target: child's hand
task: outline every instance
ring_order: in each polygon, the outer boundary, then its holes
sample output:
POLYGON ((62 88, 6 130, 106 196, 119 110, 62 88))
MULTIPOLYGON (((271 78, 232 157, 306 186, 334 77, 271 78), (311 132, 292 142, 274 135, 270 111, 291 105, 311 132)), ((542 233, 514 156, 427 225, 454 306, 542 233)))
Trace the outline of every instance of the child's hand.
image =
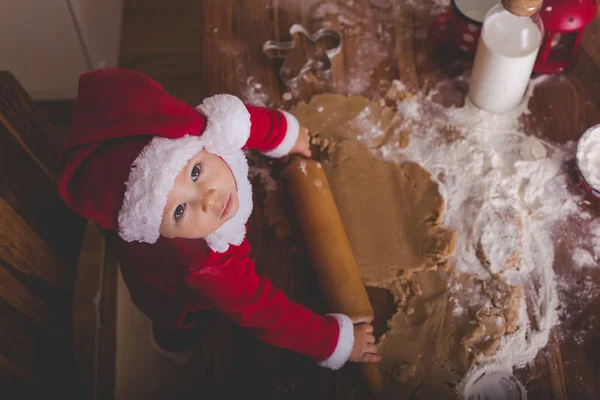
POLYGON ((306 127, 300 126, 299 136, 295 145, 290 152, 290 155, 295 154, 300 154, 307 157, 311 157, 312 154, 310 148, 310 138, 308 129, 306 127))
POLYGON ((354 326, 354 346, 348 360, 355 362, 376 362, 381 360, 381 356, 377 355, 377 347, 375 344, 375 338, 373 333, 374 329, 372 325, 368 324, 362 324, 354 326))

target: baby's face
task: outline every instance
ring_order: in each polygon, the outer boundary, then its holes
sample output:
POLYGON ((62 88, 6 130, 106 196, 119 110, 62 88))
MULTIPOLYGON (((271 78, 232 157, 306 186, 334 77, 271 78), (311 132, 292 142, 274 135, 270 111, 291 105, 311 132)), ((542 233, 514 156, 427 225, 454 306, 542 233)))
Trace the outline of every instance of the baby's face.
POLYGON ((163 214, 161 225, 159 230, 161 235, 171 238, 175 237, 191 239, 202 238, 214 232, 237 213, 239 206, 239 202, 235 178, 227 165, 220 157, 202 150, 194 156, 180 172, 176 178, 173 188, 169 194, 163 214))

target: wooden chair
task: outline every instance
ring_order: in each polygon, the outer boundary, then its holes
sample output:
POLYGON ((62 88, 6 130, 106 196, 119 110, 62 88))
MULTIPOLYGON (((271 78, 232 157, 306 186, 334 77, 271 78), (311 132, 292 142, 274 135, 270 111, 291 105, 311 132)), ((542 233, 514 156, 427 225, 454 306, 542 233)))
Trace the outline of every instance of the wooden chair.
POLYGON ((94 224, 88 223, 65 206, 55 187, 60 172, 59 157, 60 147, 64 139, 39 111, 13 75, 8 72, 0 72, 0 399, 26 399, 35 396, 86 399, 114 399, 116 286, 116 265, 111 236, 104 235, 94 224))

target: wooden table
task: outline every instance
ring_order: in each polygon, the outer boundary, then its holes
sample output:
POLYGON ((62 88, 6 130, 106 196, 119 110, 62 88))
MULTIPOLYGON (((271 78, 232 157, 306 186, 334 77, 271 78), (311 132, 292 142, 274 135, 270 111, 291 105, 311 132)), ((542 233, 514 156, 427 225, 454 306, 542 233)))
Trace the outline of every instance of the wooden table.
MULTIPOLYGON (((287 32, 291 24, 299 22, 311 27, 311 16, 339 6, 345 14, 358 10, 361 20, 359 26, 340 26, 344 39, 343 52, 334 65, 333 87, 335 91, 378 97, 380 80, 400 79, 412 90, 425 90, 441 80, 459 75, 470 67, 471 61, 443 49, 433 49, 424 34, 431 19, 432 1, 389 0, 394 6, 385 10, 365 0, 342 0, 328 2, 321 0, 179 0, 168 2, 157 0, 126 0, 121 61, 121 66, 146 72, 164 85, 168 91, 195 106, 205 97, 218 93, 230 93, 247 99, 253 90, 263 93, 268 105, 278 108, 285 88, 279 80, 275 65, 261 54, 261 44, 268 39, 289 39, 287 32), (364 66, 369 54, 357 54, 365 32, 369 32, 383 42, 388 55, 376 63, 368 80, 364 81, 364 66), (408 3, 420 3, 416 8, 408 3)), ((202 355, 199 361, 198 391, 220 393, 213 398, 248 395, 277 399, 370 399, 352 364, 335 373, 318 367, 304 357, 263 344, 223 318, 214 315, 201 332, 202 355)), ((529 105, 532 114, 525 118, 530 130, 558 143, 577 139, 585 129, 600 122, 600 16, 587 29, 577 63, 573 70, 551 79, 539 87, 529 105)), ((588 334, 580 344, 568 336, 594 316, 600 321, 600 299, 566 317, 567 335, 559 342, 554 334, 546 349, 540 352, 532 366, 517 373, 529 390, 529 399, 600 399, 600 334, 588 334)), ((308 264, 294 239, 278 238, 264 216, 264 191, 256 184, 256 208, 250 222, 249 237, 259 272, 264 273, 293 299, 321 311, 325 311, 308 264)), ((557 254, 557 268, 572 269, 571 255, 563 251, 557 254)), ((580 270, 581 278, 587 273, 594 284, 600 285, 600 270, 580 270)))

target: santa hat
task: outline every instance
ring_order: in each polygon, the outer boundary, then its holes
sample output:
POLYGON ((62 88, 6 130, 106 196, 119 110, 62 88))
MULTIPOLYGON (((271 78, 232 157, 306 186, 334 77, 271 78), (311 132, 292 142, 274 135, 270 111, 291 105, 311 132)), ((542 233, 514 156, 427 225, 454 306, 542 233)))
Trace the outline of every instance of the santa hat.
POLYGON ((242 149, 250 136, 250 113, 240 99, 230 95, 218 95, 207 99, 196 109, 169 95, 160 85, 144 74, 120 69, 101 69, 80 76, 77 98, 73 107, 73 122, 62 153, 63 169, 58 191, 68 205, 83 216, 94 221, 104 228, 117 231, 124 240, 154 243, 158 239, 163 210, 177 175, 190 159, 202 149, 219 156, 229 165, 237 182, 240 207, 237 214, 217 231, 206 238, 210 247, 218 251, 225 251, 230 244, 240 244, 245 235, 245 224, 252 210, 251 188, 247 177, 248 167, 242 149))

